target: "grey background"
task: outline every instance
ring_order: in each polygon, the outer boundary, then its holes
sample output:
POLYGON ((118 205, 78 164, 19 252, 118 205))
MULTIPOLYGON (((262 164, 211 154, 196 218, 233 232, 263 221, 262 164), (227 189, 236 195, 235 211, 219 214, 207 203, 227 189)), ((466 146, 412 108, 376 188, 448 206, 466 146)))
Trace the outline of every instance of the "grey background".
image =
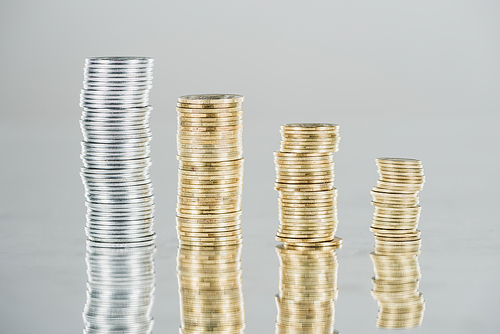
POLYGON ((105 1, 2 1, 0 5, 0 333, 79 333, 83 327, 81 313, 85 300, 85 218, 84 193, 79 176, 80 160, 79 93, 82 86, 84 58, 105 55, 142 55, 155 57, 154 86, 152 93, 152 177, 156 194, 157 290, 154 312, 156 333, 175 333, 180 323, 175 268, 176 237, 175 230, 176 160, 175 156, 176 98, 182 94, 219 92, 244 94, 244 135, 245 167, 243 232, 245 240, 243 254, 247 333, 273 333, 276 310, 273 298, 278 289, 278 260, 274 251, 277 222, 277 193, 273 190, 274 174, 272 151, 279 147, 279 124, 290 122, 333 122, 341 125, 340 151, 334 156, 339 194, 339 236, 344 237, 344 248, 339 251, 339 290, 335 327, 342 333, 375 333, 377 306, 370 293, 373 270, 368 254, 373 248, 372 233, 368 230, 373 210, 369 191, 377 179, 374 157, 383 156, 408 157, 422 159, 427 179, 420 196, 422 208, 420 227, 424 241, 420 261, 423 275, 420 288, 427 302, 423 325, 407 333, 497 333, 500 326, 500 287, 500 248, 498 172, 500 85, 500 2, 492 0, 395 1, 105 1))

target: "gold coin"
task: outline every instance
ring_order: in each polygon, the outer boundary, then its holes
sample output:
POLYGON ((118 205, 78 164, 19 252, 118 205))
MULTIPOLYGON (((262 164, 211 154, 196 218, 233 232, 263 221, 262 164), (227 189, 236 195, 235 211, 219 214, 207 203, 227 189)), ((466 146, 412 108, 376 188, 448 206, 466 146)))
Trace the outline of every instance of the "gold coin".
POLYGON ((224 210, 228 212, 240 211, 241 207, 241 202, 232 202, 234 203, 224 204, 210 204, 212 203, 202 205, 200 204, 195 204, 177 203, 177 209, 178 209, 185 213, 185 212, 189 211, 198 210, 202 211, 219 210, 224 210))
POLYGON ((321 153, 326 153, 337 152, 338 150, 338 148, 328 149, 317 149, 313 150, 309 148, 280 148, 280 151, 284 152, 295 153, 308 153, 312 152, 321 153))
POLYGON ((219 240, 215 241, 196 241, 180 239, 179 242, 183 245, 190 245, 209 246, 213 246, 230 245, 241 244, 243 241, 242 237, 241 239, 224 241, 219 240))
POLYGON ((177 133, 193 133, 193 135, 200 132, 233 132, 242 130, 243 126, 242 124, 238 125, 216 126, 215 125, 201 126, 178 126, 177 129, 177 133))
POLYGON ((187 217, 183 217, 183 220, 186 220, 188 218, 194 219, 193 220, 189 222, 197 222, 201 220, 205 221, 205 223, 210 223, 210 222, 214 223, 219 221, 222 222, 229 221, 229 220, 233 221, 241 218, 241 211, 239 212, 230 213, 218 215, 191 215, 187 217))
POLYGON ((319 202, 313 201, 307 202, 297 201, 300 203, 296 203, 285 202, 278 200, 281 207, 303 208, 331 208, 333 209, 335 204, 333 200, 324 202, 319 202))
POLYGON ((280 198, 293 199, 319 199, 323 198, 327 196, 331 196, 335 197, 339 194, 337 188, 333 187, 332 189, 321 191, 300 192, 300 193, 294 191, 290 192, 283 191, 279 193, 280 198))
POLYGON ((201 104, 183 103, 179 103, 179 102, 176 104, 176 108, 186 110, 184 109, 190 110, 194 110, 202 112, 209 112, 212 110, 237 109, 241 109, 242 108, 242 104, 241 102, 235 103, 231 103, 209 104, 201 104))
POLYGON ((282 143, 280 146, 280 151, 286 153, 323 153, 327 154, 332 152, 339 147, 338 146, 333 144, 329 145, 319 145, 303 144, 289 143, 291 144, 286 143, 282 143), (305 152, 293 152, 296 150, 302 150, 305 152), (318 151, 323 151, 321 152, 318 151))
POLYGON ((377 187, 381 189, 386 189, 390 191, 414 192, 418 192, 423 189, 423 184, 411 184, 405 183, 389 182, 381 180, 377 180, 377 187))
POLYGON ((239 167, 227 170, 213 169, 211 166, 208 170, 199 168, 198 166, 198 170, 191 170, 179 169, 178 172, 179 177, 184 177, 191 178, 195 177, 204 178, 217 178, 225 176, 229 178, 234 178, 239 177, 243 175, 243 168, 239 167))
POLYGON ((208 111, 205 109, 191 109, 177 108, 177 114, 178 118, 180 117, 197 118, 203 119, 207 118, 210 119, 214 118, 215 119, 229 117, 241 117, 243 114, 243 110, 240 108, 213 109, 208 109, 208 111))
POLYGON ((387 192, 382 189, 376 188, 378 187, 373 187, 370 193, 373 195, 380 197, 397 198, 406 198, 410 199, 417 198, 417 194, 413 193, 392 192, 387 192))
POLYGON ((185 95, 178 98, 178 103, 199 104, 218 104, 237 103, 241 103, 244 101, 244 97, 240 95, 232 94, 197 94, 193 95, 185 95))
POLYGON ((338 124, 326 123, 289 123, 281 126, 280 129, 282 131, 286 131, 290 130, 295 131, 322 131, 320 132, 329 131, 337 131, 339 130, 339 126, 338 124))
POLYGON ((195 127, 199 130, 196 131, 204 131, 199 128, 205 128, 210 131, 217 131, 214 129, 223 129, 223 131, 230 130, 230 128, 236 127, 242 124, 242 120, 226 121, 211 122, 199 121, 190 121, 185 119, 178 121, 178 128, 180 129, 191 128, 195 127))
POLYGON ((178 141, 177 146, 178 150, 188 149, 195 150, 214 150, 225 149, 242 150, 242 143, 238 141, 227 142, 223 142, 215 141, 211 143, 205 143, 205 141, 198 142, 194 141, 188 142, 182 142, 178 141))
POLYGON ((304 243, 311 244, 309 243, 322 242, 330 241, 335 237, 332 235, 327 237, 315 238, 293 238, 285 236, 282 237, 278 232, 275 239, 278 240, 276 241, 291 243, 304 243))
POLYGON ((274 151, 273 154, 276 160, 287 160, 291 159, 293 160, 301 158, 304 160, 311 159, 311 160, 315 159, 319 159, 332 158, 334 154, 330 153, 294 153, 286 152, 274 151))
POLYGON ((242 181, 242 177, 236 176, 237 177, 227 178, 202 179, 200 179, 183 177, 179 177, 178 182, 183 185, 181 186, 198 185, 202 186, 209 185, 221 185, 219 186, 226 185, 232 186, 235 185, 240 184, 244 181, 242 181))
POLYGON ((200 205, 224 204, 228 204, 239 203, 241 202, 241 198, 240 196, 236 197, 228 197, 206 198, 198 198, 186 197, 178 194, 177 198, 177 202, 180 203, 194 205, 200 205))
POLYGON ((227 237, 240 236, 242 235, 241 229, 231 231, 213 232, 207 233, 209 232, 195 232, 183 230, 179 230, 178 229, 177 234, 184 237, 197 238, 208 238, 212 240, 211 238, 227 237))
POLYGON ((421 161, 416 159, 402 158, 393 158, 381 157, 383 158, 379 158, 375 159, 377 165, 384 165, 382 164, 391 165, 395 165, 414 166, 421 166, 422 162, 421 161))
POLYGON ((310 215, 306 216, 302 215, 291 215, 287 216, 283 215, 280 215, 279 218, 280 223, 288 225, 288 224, 292 225, 296 223, 305 223, 309 222, 311 224, 332 223, 336 223, 337 219, 336 214, 329 214, 327 215, 310 215))
POLYGON ((299 169, 290 171, 285 169, 286 170, 281 169, 277 170, 277 175, 280 176, 284 177, 288 176, 297 177, 307 177, 312 176, 310 177, 319 176, 329 176, 333 177, 334 175, 334 171, 332 167, 331 169, 315 171, 307 171, 301 170, 299 169))
POLYGON ((333 189, 333 184, 330 182, 326 183, 314 184, 289 184, 275 183, 275 190, 282 191, 293 191, 297 192, 304 191, 318 191, 329 190, 333 189))
POLYGON ((182 168, 185 169, 190 169, 194 167, 201 167, 199 168, 209 167, 213 168, 222 167, 226 168, 229 167, 243 167, 244 160, 243 158, 235 160, 218 162, 181 162, 178 164, 182 167, 189 167, 187 168, 182 168))
POLYGON ((228 156, 213 156, 195 157, 191 156, 187 157, 182 157, 183 162, 184 161, 195 162, 211 162, 218 161, 222 162, 223 161, 227 161, 233 159, 237 159, 241 158, 242 154, 238 154, 240 155, 228 156))
POLYGON ((280 178, 276 178, 276 183, 281 184, 291 184, 293 185, 300 184, 304 185, 309 184, 317 184, 332 183, 333 185, 333 181, 331 177, 319 178, 314 179, 304 178, 284 178, 278 177, 280 178))
POLYGON ((197 113, 187 113, 177 112, 177 121, 180 122, 184 121, 191 122, 206 122, 207 124, 223 122, 230 122, 239 121, 243 120, 243 112, 242 111, 235 113, 226 113, 228 112, 220 113, 207 113, 203 114, 197 113))
POLYGON ((197 237, 186 235, 182 235, 178 234, 178 238, 184 243, 184 242, 189 243, 189 242, 193 243, 198 244, 198 242, 208 243, 213 242, 211 243, 222 242, 232 242, 236 241, 239 242, 242 238, 241 232, 240 234, 226 236, 208 237, 197 237))
POLYGON ((338 145, 340 141, 341 137, 337 134, 299 134, 281 133, 281 143, 285 143, 296 142, 305 143, 309 142, 314 143, 328 142, 329 143, 333 142, 338 145))
POLYGON ((316 242, 314 244, 308 243, 303 242, 295 240, 293 242, 287 241, 285 241, 285 248, 286 248, 293 245, 295 247, 300 247, 298 246, 307 247, 331 247, 337 249, 341 248, 343 243, 343 242, 342 238, 335 236, 336 237, 332 240, 328 241, 316 242))
POLYGON ((423 170, 419 169, 413 169, 393 168, 380 168, 382 167, 377 168, 378 175, 394 175, 399 176, 416 177, 420 177, 425 176, 423 170))
POLYGON ((227 148, 184 148, 178 149, 180 157, 181 156, 201 156, 203 157, 213 155, 222 155, 237 154, 241 154, 242 152, 242 148, 240 147, 231 147, 227 148))
POLYGON ((304 173, 321 172, 325 172, 330 173, 333 177, 335 174, 333 167, 330 163, 324 163, 304 162, 294 162, 290 161, 285 163, 277 162, 275 164, 275 171, 277 176, 281 173, 304 173))
POLYGON ((279 197, 277 202, 281 205, 286 206, 305 206, 311 204, 316 204, 319 206, 335 206, 337 205, 337 201, 336 197, 330 196, 331 197, 327 197, 315 199, 290 199, 279 197))

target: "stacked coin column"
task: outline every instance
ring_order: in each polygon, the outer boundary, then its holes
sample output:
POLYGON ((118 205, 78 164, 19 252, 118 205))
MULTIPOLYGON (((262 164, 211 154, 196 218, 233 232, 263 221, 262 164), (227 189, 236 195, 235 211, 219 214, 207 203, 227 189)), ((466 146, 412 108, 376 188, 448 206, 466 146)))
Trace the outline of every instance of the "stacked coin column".
POLYGON ((225 95, 191 95, 179 97, 177 105, 178 123, 177 140, 179 167, 177 209, 177 230, 180 246, 179 255, 191 251, 201 254, 213 252, 220 255, 213 260, 221 262, 214 267, 209 261, 204 261, 205 271, 196 266, 189 267, 179 258, 178 274, 181 303, 181 333, 191 333, 209 331, 229 333, 242 333, 245 328, 245 321, 241 288, 241 270, 233 266, 240 263, 240 252, 230 252, 237 257, 227 258, 226 251, 242 244, 241 221, 241 202, 243 175, 242 126, 242 107, 243 97, 239 95, 225 95), (193 287, 192 279, 205 282, 198 287, 193 287), (213 313, 227 313, 233 320, 222 315, 213 313), (196 308, 199 312, 192 314, 196 308))
POLYGON ((335 315, 335 300, 338 294, 337 282, 338 264, 336 252, 337 247, 299 247, 291 245, 282 244, 275 247, 280 261, 279 295, 276 296, 277 318, 275 329, 275 334, 296 333, 339 333, 334 329, 335 315))
POLYGON ((274 158, 276 169, 276 179, 275 188, 279 194, 279 227, 276 239, 285 243, 300 246, 333 245, 340 243, 340 238, 334 239, 338 223, 337 210, 337 189, 333 187, 334 179, 334 173, 333 152, 337 151, 340 138, 339 133, 339 126, 334 124, 311 124, 288 124, 281 126, 281 140, 280 151, 274 152, 274 158))
POLYGON ((86 232, 87 236, 87 300, 83 313, 85 333, 151 333, 153 324, 151 313, 154 295, 155 277, 153 257, 155 248, 154 243, 153 218, 154 202, 149 171, 151 161, 149 156, 151 133, 148 122, 150 117, 149 92, 152 87, 152 77, 153 59, 141 57, 102 57, 87 59, 85 63, 84 82, 80 103, 83 108, 81 127, 83 133, 82 152, 83 167, 81 173, 85 191, 87 214, 86 232))
POLYGON ((383 328, 410 328, 418 325, 422 322, 425 304, 422 294, 418 290, 421 274, 418 260, 421 244, 420 232, 417 228, 420 214, 418 192, 422 189, 424 181, 423 167, 420 160, 392 158, 380 158, 375 160, 378 168, 379 178, 377 186, 372 189, 373 203, 375 210, 371 227, 375 240, 375 249, 370 255, 373 263, 375 275, 373 282, 372 294, 378 303, 377 326, 383 328))

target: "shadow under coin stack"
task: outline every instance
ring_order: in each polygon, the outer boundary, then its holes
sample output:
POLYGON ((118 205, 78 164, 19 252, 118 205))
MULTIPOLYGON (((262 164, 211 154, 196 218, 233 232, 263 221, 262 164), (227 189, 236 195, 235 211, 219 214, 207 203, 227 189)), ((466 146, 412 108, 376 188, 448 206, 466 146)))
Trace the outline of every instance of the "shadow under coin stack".
POLYGON ((149 156, 151 135, 149 119, 152 109, 149 105, 149 92, 152 87, 153 59, 144 57, 100 57, 85 60, 84 85, 80 102, 83 112, 80 124, 83 133, 82 152, 83 167, 81 173, 85 191, 87 214, 86 232, 87 236, 87 251, 86 256, 88 280, 87 285, 87 300, 83 311, 84 333, 151 333, 153 325, 151 311, 154 297, 155 275, 153 258, 155 249, 153 223, 154 200, 149 172, 151 161, 149 156))
POLYGON ((342 242, 340 238, 334 238, 338 224, 337 209, 337 189, 333 187, 334 179, 334 173, 333 152, 338 151, 339 135, 339 125, 329 124, 305 123, 307 124, 287 124, 280 127, 281 137, 280 151, 274 152, 274 158, 276 169, 276 179, 275 188, 279 194, 279 227, 276 239, 290 245, 307 246, 337 245, 342 242))
POLYGON ((242 108, 243 96, 223 94, 191 95, 179 97, 177 105, 178 124, 177 141, 179 168, 178 172, 177 231, 180 245, 178 263, 178 274, 181 304, 181 333, 200 333, 205 332, 228 333, 243 333, 245 328, 240 261, 240 252, 242 240, 241 223, 241 201, 243 177, 242 122, 242 108))
POLYGON ((375 210, 370 230, 374 232, 375 242, 374 252, 370 254, 373 263, 375 275, 373 282, 372 294, 378 303, 377 326, 383 328, 409 328, 417 326, 422 322, 425 307, 425 303, 422 295, 418 290, 421 273, 418 260, 421 244, 420 232, 417 228, 420 214, 418 192, 423 188, 424 176, 421 161, 412 159, 388 158, 380 158, 375 160, 378 168, 379 178, 377 186, 372 189, 373 203, 375 210))
POLYGON ((304 247, 282 244, 276 247, 280 263, 279 295, 276 296, 277 318, 275 330, 275 334, 302 334, 319 333, 324 334, 339 332, 334 329, 335 315, 335 300, 338 294, 337 280, 338 266, 336 251, 340 246, 334 247, 304 247))

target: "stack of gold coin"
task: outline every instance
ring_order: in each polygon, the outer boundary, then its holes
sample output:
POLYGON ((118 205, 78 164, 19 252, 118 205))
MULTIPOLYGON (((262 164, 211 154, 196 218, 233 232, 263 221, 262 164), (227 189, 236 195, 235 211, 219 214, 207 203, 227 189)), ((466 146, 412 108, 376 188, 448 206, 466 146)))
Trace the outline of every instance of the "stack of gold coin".
POLYGON ((337 151, 340 138, 339 133, 339 126, 334 124, 314 123, 297 124, 284 124, 280 129, 281 135, 280 151, 274 152, 274 158, 276 169, 276 179, 275 188, 279 193, 279 218, 280 224, 276 239, 285 243, 300 246, 338 244, 334 240, 338 222, 337 211, 337 189, 333 187, 334 175, 333 152, 337 151))
POLYGON ((417 326, 422 322, 425 307, 425 303, 422 295, 418 289, 421 273, 418 258, 420 252, 421 242, 420 232, 417 228, 420 212, 420 208, 417 194, 423 187, 424 179, 422 163, 418 160, 394 158, 380 158, 376 160, 379 176, 377 187, 372 189, 373 203, 375 209, 371 229, 375 238, 375 250, 370 255, 373 263, 375 275, 373 282, 372 294, 377 301, 379 307, 377 319, 377 326, 383 328, 409 328, 417 326))
POLYGON ((279 294, 275 297, 277 308, 277 319, 275 327, 275 334, 302 333, 339 333, 334 330, 335 314, 335 303, 338 293, 337 282, 338 264, 336 250, 341 246, 325 247, 305 247, 286 244, 280 244, 276 248, 280 263, 279 294))
POLYGON ((416 230, 420 214, 420 209, 418 196, 418 192, 422 189, 425 178, 421 161, 413 159, 391 158, 380 158, 375 160, 378 168, 379 178, 377 182, 377 186, 373 188, 371 192, 373 199, 372 203, 375 207, 372 224, 372 228, 376 229, 391 230, 398 230, 410 232, 416 230))
POLYGON ((178 250, 177 265, 181 312, 181 321, 180 334, 207 333, 226 333, 243 334, 245 329, 245 317, 242 284, 241 253, 242 245, 218 246, 193 246, 181 244, 178 250))
POLYGON ((184 245, 203 246, 217 246, 238 244, 242 242, 242 237, 240 225, 242 184, 243 180, 242 121, 242 108, 243 96, 223 94, 189 95, 179 97, 177 105, 178 123, 177 142, 179 166, 177 208, 177 230, 180 243, 184 245))

